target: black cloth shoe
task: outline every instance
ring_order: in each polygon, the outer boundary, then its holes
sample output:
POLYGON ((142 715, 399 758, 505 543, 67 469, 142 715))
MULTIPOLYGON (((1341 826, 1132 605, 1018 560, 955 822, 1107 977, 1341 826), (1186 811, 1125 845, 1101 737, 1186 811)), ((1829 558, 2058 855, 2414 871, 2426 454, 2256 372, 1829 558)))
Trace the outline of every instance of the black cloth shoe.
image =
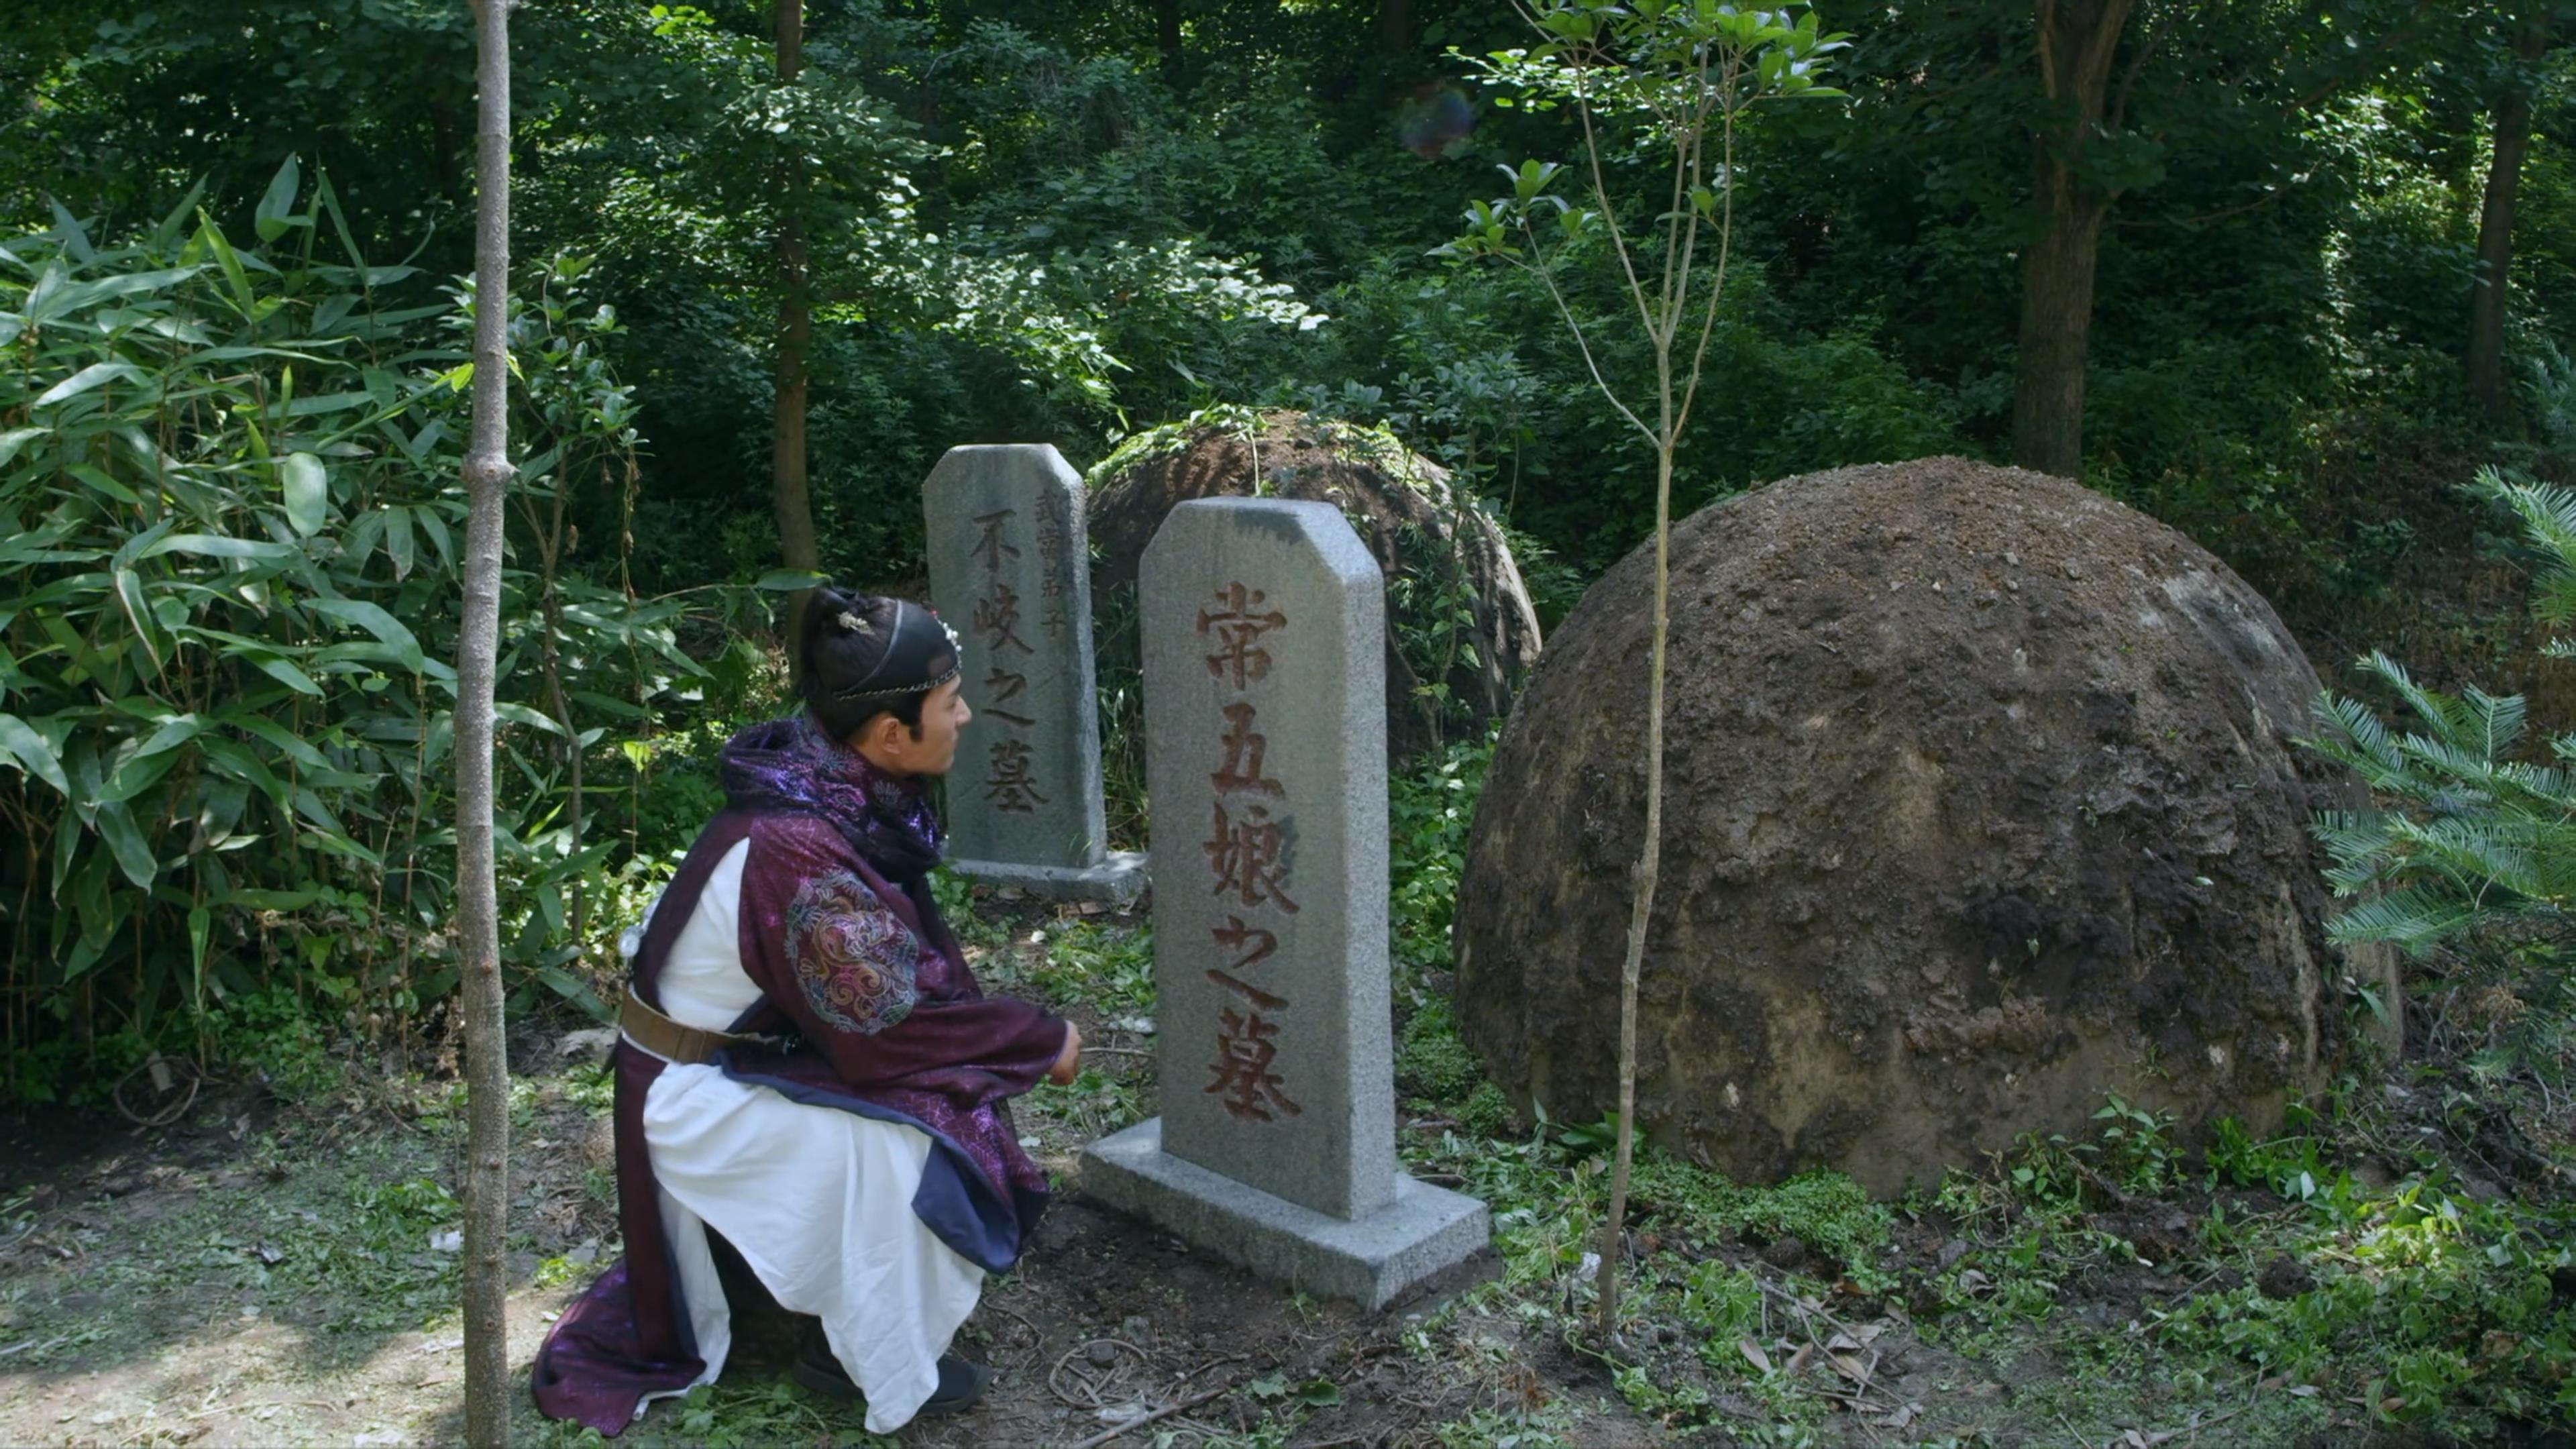
MULTIPOLYGON (((803 1335, 790 1373, 795 1382, 812 1391, 844 1403, 861 1403, 865 1398, 831 1351, 818 1323, 803 1335)), ((991 1369, 943 1354, 938 1363, 939 1386, 918 1412, 924 1415, 951 1415, 965 1412, 979 1401, 989 1381, 991 1369)))

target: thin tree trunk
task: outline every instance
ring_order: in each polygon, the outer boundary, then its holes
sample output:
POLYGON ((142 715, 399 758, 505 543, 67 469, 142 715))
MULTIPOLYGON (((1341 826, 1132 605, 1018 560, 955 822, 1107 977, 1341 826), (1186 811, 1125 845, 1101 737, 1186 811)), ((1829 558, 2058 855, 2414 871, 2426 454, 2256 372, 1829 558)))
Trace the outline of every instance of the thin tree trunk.
MULTIPOLYGON (((540 530, 531 516, 531 532, 539 536, 541 549, 541 605, 545 628, 540 657, 553 715, 562 730, 568 775, 567 823, 572 853, 578 854, 583 844, 584 810, 584 762, 580 731, 563 686, 559 645, 563 630, 559 575, 566 537, 566 513, 571 474, 569 458, 557 470, 557 484, 553 491, 551 526, 540 530)), ((572 934, 576 942, 586 941, 586 894, 581 876, 576 875, 569 881, 572 934)))
MULTIPOLYGON (((773 434, 773 509, 780 536, 782 562, 787 568, 820 573, 819 550, 811 510, 807 468, 808 352, 811 336, 810 273, 801 213, 805 184, 803 175, 793 171, 784 179, 776 244, 781 295, 775 378, 773 434)), ((801 73, 802 0, 775 0, 777 74, 783 83, 794 84, 801 73)), ((786 623, 791 667, 796 666, 794 645, 811 591, 800 590, 789 597, 786 623)))
POLYGON ((2081 172, 2082 155, 2094 136, 2118 130, 2122 119, 2112 97, 2112 62, 2136 0, 2035 0, 2037 51, 2044 93, 2053 108, 2049 126, 2034 135, 2035 167, 2034 199, 2046 218, 2046 231, 2023 252, 2024 295, 2016 361, 2013 454, 2018 465, 2067 477, 2080 475, 2085 380, 2096 268, 2103 225, 2118 192, 2089 186, 2081 172))
POLYGON ((469 1107, 463 1245, 466 1439, 479 1448, 504 1445, 508 1438, 510 1394, 504 1266, 509 1148, 508 1081, 494 867, 493 730, 504 497, 512 473, 507 444, 508 203, 510 111, 507 0, 476 0, 479 34, 476 283, 471 439, 462 474, 469 501, 455 715, 458 938, 469 1107))
MULTIPOLYGON (((1672 481, 1674 460, 1702 375, 1731 257, 1735 124, 1741 56, 1731 55, 1722 61, 1720 175, 1717 254, 1698 341, 1676 406, 1673 346, 1689 307, 1691 266, 1698 235, 1697 221, 1680 222, 1678 253, 1666 251, 1666 275, 1673 284, 1659 322, 1649 315, 1649 330, 1657 352, 1659 411, 1654 437, 1657 453, 1654 601, 1650 650, 1645 824, 1622 965, 1617 1118, 1610 1200, 1603 1228, 1598 1277, 1599 1330, 1605 1347, 1616 1351, 1621 1260, 1635 1137, 1636 1038, 1643 959, 1659 882, 1665 745, 1672 481)), ((1676 196, 1705 179, 1699 158, 1708 116, 1702 112, 1684 151, 1676 157, 1676 196)), ((1600 181, 1597 145, 1594 150, 1595 190, 1608 212, 1606 189, 1600 181)))
POLYGON ((1643 956, 1659 878, 1664 756, 1666 659, 1669 631, 1669 565, 1671 476, 1678 429, 1667 423, 1659 449, 1653 610, 1649 679, 1645 838, 1635 879, 1631 918, 1623 956, 1618 1068, 1618 1112, 1610 1209, 1605 1221, 1598 1276, 1601 1332, 1605 1345, 1615 1346, 1625 1210, 1633 1157, 1638 1005, 1643 956))
POLYGON ((2515 54, 2523 63, 2495 110, 2493 149, 2480 220, 2477 269, 2465 363, 2466 380, 2473 404, 2490 419, 2502 415, 2506 402, 2503 369, 2504 333, 2509 301, 2509 275, 2513 248, 2512 229, 2520 176, 2531 136, 2532 114, 2530 65, 2544 57, 2549 37, 2548 18, 2536 10, 2527 16, 2516 41, 2515 54))

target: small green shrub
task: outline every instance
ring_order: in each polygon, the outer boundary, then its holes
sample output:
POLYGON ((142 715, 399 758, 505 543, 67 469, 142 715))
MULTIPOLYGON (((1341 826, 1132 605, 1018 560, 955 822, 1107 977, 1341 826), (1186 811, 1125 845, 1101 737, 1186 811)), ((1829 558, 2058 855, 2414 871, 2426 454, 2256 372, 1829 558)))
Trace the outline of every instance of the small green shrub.
MULTIPOLYGON (((2326 875, 2337 896, 2353 901, 2331 924, 2336 940, 2389 943, 2419 955, 2478 931, 2513 924, 2562 940, 2576 895, 2576 779, 2564 766, 2576 756, 2576 733, 2551 738, 2548 765, 2520 758, 2527 711, 2521 696, 2491 696, 2471 685, 2455 696, 2420 685, 2386 653, 2372 653, 2360 666, 2404 702, 2421 728, 2395 735, 2360 701, 2325 691, 2315 705, 2323 735, 2304 744, 2355 771, 2385 805, 2370 809, 2321 813, 2313 828, 2333 859, 2326 875)), ((2477 495, 2511 509, 2540 559, 2533 610, 2546 623, 2576 620, 2576 491, 2548 484, 2510 482, 2489 468, 2470 486, 2477 495)), ((2576 655, 2576 643, 2560 638, 2545 651, 2558 659, 2576 655)))
POLYGON ((1395 1076, 1401 1093, 1443 1105, 1464 1103, 1484 1081, 1481 1064, 1457 1037, 1447 1001, 1434 997, 1425 1001, 1407 1022, 1399 1046, 1395 1076))

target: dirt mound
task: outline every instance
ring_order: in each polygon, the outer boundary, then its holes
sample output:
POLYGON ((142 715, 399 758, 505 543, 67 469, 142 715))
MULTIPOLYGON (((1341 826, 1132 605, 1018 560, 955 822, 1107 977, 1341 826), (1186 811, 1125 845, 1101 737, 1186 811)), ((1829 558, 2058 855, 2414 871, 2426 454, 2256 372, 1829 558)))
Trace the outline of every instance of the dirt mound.
MULTIPOLYGON (((2228 1113, 2261 1130, 2281 1117, 2285 1091, 2321 1088, 2339 1053, 2353 972, 2395 1006, 2393 957, 2332 949, 2319 926, 2328 902, 2305 827, 2314 810, 2359 797, 2290 740, 2305 731, 2318 678, 2265 601, 2209 553, 2157 522, 2063 480, 1948 457, 1796 477, 1700 512, 1675 529, 1663 872, 1641 988, 1639 1120, 1664 1142, 1744 1180, 1839 1167, 1881 1194, 1979 1159, 2024 1131, 2081 1133, 2108 1093, 2176 1114, 2187 1132, 2228 1113)), ((1475 826, 1457 912, 1457 1021, 1499 1082, 1557 1117, 1591 1120, 1615 1105, 1619 966, 1641 838, 1652 559, 1642 548, 1600 581, 1559 629, 1503 735, 1475 826)))
POLYGON ((1138 565, 1146 546, 1176 503, 1203 497, 1264 496, 1328 502, 1342 511, 1388 577, 1387 699, 1391 755, 1408 758, 1437 740, 1467 737, 1505 714, 1540 649, 1539 625, 1525 586, 1502 532, 1450 480, 1447 471, 1412 453, 1386 431, 1274 410, 1228 423, 1161 429, 1123 448, 1093 473, 1089 528, 1096 551, 1093 584, 1103 671, 1136 659, 1133 606, 1138 565))

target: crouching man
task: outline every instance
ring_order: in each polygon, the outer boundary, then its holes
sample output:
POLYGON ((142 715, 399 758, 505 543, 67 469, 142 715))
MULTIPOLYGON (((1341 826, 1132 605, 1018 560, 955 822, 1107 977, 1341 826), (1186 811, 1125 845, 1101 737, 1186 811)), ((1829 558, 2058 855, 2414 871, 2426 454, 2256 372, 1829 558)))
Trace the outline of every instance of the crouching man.
POLYGON ((799 638, 804 714, 747 730, 727 744, 722 772, 727 799, 630 942, 631 976, 615 1061, 614 1131, 625 1254, 555 1326, 536 1361, 533 1390, 542 1412, 615 1435, 652 1401, 716 1379, 727 1360, 732 1324, 709 1239, 720 1234, 785 1310, 815 1317, 795 1373, 809 1388, 866 1403, 866 1428, 890 1433, 921 1413, 959 1412, 976 1402, 989 1371, 946 1354, 989 1274, 1012 1267, 1045 1200, 1046 1179, 1020 1148, 1006 1103, 1041 1080, 1070 1081, 1081 1045, 1072 1025, 1015 999, 983 997, 927 886, 942 845, 924 782, 948 770, 970 710, 960 695, 956 636, 918 605, 824 588, 812 595, 799 638))

